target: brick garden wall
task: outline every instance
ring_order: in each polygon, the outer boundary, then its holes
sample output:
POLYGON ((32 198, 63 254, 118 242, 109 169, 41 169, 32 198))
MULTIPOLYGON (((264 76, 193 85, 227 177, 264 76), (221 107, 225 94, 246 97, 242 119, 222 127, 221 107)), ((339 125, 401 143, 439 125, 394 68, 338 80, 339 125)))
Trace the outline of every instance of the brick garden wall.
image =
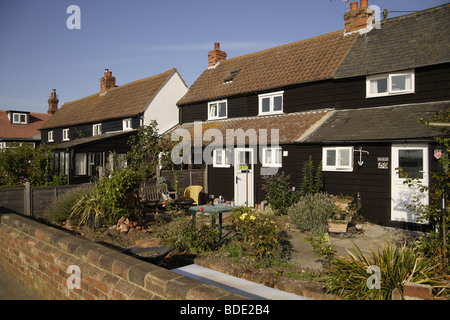
POLYGON ((240 296, 221 289, 178 274, 150 263, 144 262, 113 249, 75 236, 65 231, 53 228, 16 214, 2 214, 0 218, 0 264, 1 268, 19 280, 29 289, 42 299, 50 299, 54 300, 69 299, 73 300, 84 299, 111 299, 115 300, 130 299, 141 299, 150 300, 154 299, 187 300, 246 299, 240 296), (74 279, 75 273, 68 273, 68 266, 78 266, 80 271, 79 284, 74 279), (69 289, 67 284, 68 278, 70 283, 75 284, 75 288, 69 289))

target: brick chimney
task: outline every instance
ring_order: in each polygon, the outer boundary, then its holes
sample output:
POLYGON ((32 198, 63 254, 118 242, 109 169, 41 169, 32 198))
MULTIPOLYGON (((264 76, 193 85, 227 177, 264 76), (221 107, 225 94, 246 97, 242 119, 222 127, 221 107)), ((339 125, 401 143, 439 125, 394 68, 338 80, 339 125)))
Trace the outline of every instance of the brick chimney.
POLYGON ((106 92, 110 89, 115 87, 116 78, 112 76, 112 72, 107 69, 105 69, 105 71, 104 75, 100 80, 101 87, 100 90, 100 95, 106 94, 106 92))
POLYGON ((48 111, 48 114, 52 115, 58 110, 58 106, 59 100, 57 97, 56 93, 56 89, 52 89, 51 97, 49 98, 48 103, 49 107, 47 113, 48 111))
POLYGON ((227 53, 221 50, 220 49, 220 43, 216 42, 215 44, 214 42, 214 50, 213 50, 208 53, 208 67, 214 67, 218 61, 226 60, 227 56, 227 53))
POLYGON ((349 33, 353 32, 367 28, 367 21, 371 14, 367 12, 368 4, 368 0, 361 0, 359 9, 358 7, 358 2, 350 2, 350 11, 344 14, 345 28, 345 33, 349 33))

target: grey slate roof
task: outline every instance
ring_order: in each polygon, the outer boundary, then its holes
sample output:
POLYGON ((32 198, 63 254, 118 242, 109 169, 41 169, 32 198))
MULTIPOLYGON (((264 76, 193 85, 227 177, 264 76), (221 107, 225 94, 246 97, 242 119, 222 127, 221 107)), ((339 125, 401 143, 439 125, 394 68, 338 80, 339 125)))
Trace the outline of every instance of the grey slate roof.
POLYGON ((432 139, 437 132, 417 121, 421 117, 428 119, 435 115, 437 110, 444 110, 450 108, 450 101, 441 101, 439 102, 434 102, 400 105, 384 107, 378 107, 336 111, 331 117, 309 136, 301 142, 308 143, 338 143, 362 141, 370 142, 381 141, 432 139))
POLYGON ((366 34, 360 35, 334 76, 336 78, 341 78, 388 72, 442 63, 450 62, 450 3, 440 6, 410 14, 381 21, 381 29, 374 29, 366 34))

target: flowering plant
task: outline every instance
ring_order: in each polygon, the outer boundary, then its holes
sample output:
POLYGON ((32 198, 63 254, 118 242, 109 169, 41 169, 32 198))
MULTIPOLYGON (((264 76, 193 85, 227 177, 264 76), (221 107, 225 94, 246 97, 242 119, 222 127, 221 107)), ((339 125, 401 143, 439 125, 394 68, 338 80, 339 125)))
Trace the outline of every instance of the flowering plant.
POLYGON ((265 216, 258 214, 250 208, 246 207, 239 207, 234 210, 233 219, 236 229, 242 236, 245 246, 251 254, 260 259, 278 255, 281 251, 281 246, 282 234, 280 229, 279 229, 274 221, 265 216))

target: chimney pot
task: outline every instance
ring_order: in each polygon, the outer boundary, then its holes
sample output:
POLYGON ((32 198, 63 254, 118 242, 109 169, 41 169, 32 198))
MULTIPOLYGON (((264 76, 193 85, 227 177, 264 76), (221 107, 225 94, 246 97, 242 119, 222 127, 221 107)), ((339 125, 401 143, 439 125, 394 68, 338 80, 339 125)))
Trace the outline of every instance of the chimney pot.
POLYGON ((104 94, 110 89, 115 87, 116 79, 116 78, 112 76, 112 72, 107 69, 105 69, 104 77, 100 78, 101 89, 100 87, 100 93, 101 95, 104 94))
POLYGON ((353 11, 358 9, 358 2, 351 2, 350 5, 350 11, 353 11))
POLYGON ((361 0, 360 3, 360 8, 368 7, 368 0, 361 0))
POLYGON ((47 113, 48 111, 48 114, 52 115, 58 110, 58 106, 59 100, 57 97, 56 93, 56 89, 52 89, 51 97, 50 97, 48 101, 49 107, 47 113))
POLYGON ((214 45, 214 50, 213 50, 208 53, 208 67, 211 67, 215 66, 217 62, 221 61, 226 60, 227 57, 227 53, 221 50, 220 49, 220 44, 219 42, 215 42, 214 45))

